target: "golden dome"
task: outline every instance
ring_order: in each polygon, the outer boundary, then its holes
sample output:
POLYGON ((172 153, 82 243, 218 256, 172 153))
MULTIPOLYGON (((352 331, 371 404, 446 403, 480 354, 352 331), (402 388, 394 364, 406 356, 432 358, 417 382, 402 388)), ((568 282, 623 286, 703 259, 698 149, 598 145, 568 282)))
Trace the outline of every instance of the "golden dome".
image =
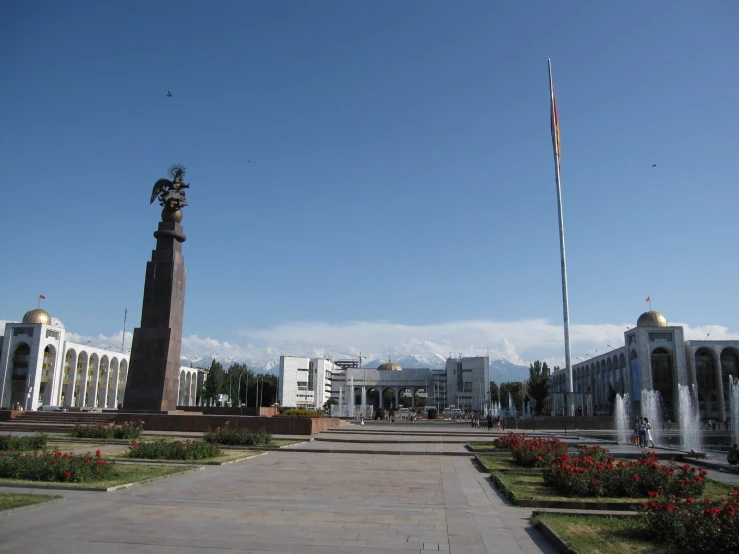
POLYGON ((50 325, 51 323, 51 318, 49 314, 43 309, 38 308, 27 311, 23 318, 22 323, 27 324, 38 324, 38 323, 50 325))
POLYGON ((401 371, 402 367, 401 366, 390 361, 388 361, 378 366, 377 370, 384 371, 401 371))
POLYGON ((666 327, 668 326, 666 318, 660 313, 655 311, 647 311, 640 315, 637 322, 637 327, 666 327))

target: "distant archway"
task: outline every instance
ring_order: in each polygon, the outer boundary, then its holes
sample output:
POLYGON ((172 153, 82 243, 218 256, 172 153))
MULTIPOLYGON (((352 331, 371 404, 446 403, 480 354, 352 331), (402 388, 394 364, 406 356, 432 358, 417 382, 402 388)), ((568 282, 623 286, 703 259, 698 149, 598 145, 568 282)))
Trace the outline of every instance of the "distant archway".
POLYGON ((25 388, 29 370, 30 348, 28 344, 24 343, 20 343, 15 349, 12 360, 11 383, 11 407, 15 407, 18 402, 25 408, 25 388))
POLYGON ((671 354, 665 349, 660 347, 651 352, 651 358, 652 380, 654 390, 659 391, 665 408, 665 418, 669 418, 675 421, 675 415, 673 402, 674 388, 673 364, 671 354))

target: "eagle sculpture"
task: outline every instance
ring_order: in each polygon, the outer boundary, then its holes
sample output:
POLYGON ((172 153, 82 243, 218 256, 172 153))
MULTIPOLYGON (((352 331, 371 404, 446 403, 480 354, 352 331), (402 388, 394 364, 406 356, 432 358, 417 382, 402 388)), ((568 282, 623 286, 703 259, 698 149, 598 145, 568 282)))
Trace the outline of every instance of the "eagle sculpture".
POLYGON ((185 168, 179 164, 175 164, 169 168, 168 173, 172 180, 164 178, 159 179, 154 185, 150 201, 150 205, 158 197, 161 206, 165 207, 172 211, 176 211, 187 205, 186 197, 184 189, 189 188, 190 185, 184 183, 185 168))

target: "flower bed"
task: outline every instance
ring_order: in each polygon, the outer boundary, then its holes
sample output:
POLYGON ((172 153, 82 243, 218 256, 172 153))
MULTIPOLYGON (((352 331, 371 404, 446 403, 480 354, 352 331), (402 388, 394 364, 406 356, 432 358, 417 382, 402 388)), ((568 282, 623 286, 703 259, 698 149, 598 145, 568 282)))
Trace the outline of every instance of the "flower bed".
POLYGON ((544 482, 568 496, 587 497, 596 497, 600 496, 633 498, 638 497, 646 497, 651 491, 681 497, 697 497, 702 495, 705 487, 706 471, 686 464, 682 465, 671 464, 666 466, 659 464, 655 453, 648 453, 634 461, 617 461, 612 457, 607 457, 603 450, 584 447, 574 456, 560 454, 543 472, 544 482))
POLYGON ((195 460, 211 458, 221 456, 222 452, 218 446, 209 442, 193 440, 194 441, 182 441, 176 440, 172 441, 140 442, 133 441, 126 456, 127 458, 161 460, 195 460))
POLYGON ((547 439, 533 438, 520 441, 513 451, 513 459, 518 465, 526 467, 545 467, 550 464, 561 455, 567 455, 568 448, 566 443, 557 439, 547 439))
POLYGON ((111 439, 134 439, 139 438, 144 428, 144 421, 132 421, 119 424, 90 424, 88 425, 76 424, 70 435, 76 438, 111 439))
POLYGON ((99 449, 94 456, 89 452, 84 455, 75 455, 59 451, 29 454, 14 453, 8 454, 0 451, 0 478, 50 482, 56 481, 63 482, 80 482, 104 480, 109 478, 113 470, 113 464, 102 457, 99 449))
POLYGON ((644 503, 640 510, 645 516, 655 541, 665 542, 680 550, 693 552, 734 553, 739 552, 739 491, 733 490, 729 496, 713 500, 709 499, 697 500, 692 497, 680 499, 673 495, 668 496, 652 494, 653 499, 644 503))
POLYGON ((11 435, 6 435, 0 436, 0 451, 27 451, 42 450, 46 447, 48 436, 42 433, 33 435, 20 437, 11 435))
POLYGON ((525 438, 527 436, 524 434, 516 434, 509 432, 508 434, 500 437, 494 440, 493 444, 496 448, 503 449, 513 450, 517 448, 525 438))
POLYGON ((244 429, 230 428, 227 421, 223 427, 218 427, 214 430, 209 429, 204 436, 204 440, 209 443, 233 446, 255 446, 270 445, 272 441, 272 435, 266 432, 264 428, 254 432, 244 429))

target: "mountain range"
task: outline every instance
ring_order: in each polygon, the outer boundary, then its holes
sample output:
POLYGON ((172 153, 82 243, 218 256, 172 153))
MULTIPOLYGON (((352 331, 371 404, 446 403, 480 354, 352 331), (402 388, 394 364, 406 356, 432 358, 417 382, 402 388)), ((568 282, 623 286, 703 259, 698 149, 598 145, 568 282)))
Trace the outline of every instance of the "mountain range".
MULTIPOLYGON (((490 360, 490 380, 498 383, 514 381, 521 381, 528 378, 529 367, 515 364, 504 358, 490 360)), ((390 359, 402 367, 411 369, 415 368, 444 369, 446 362, 446 357, 434 353, 426 355, 416 355, 402 356, 390 359)), ((279 358, 273 358, 263 361, 243 360, 230 357, 215 356, 216 360, 226 369, 232 365, 238 363, 246 364, 252 371, 263 374, 270 372, 276 375, 279 371, 279 358)), ((187 366, 209 368, 213 357, 181 357, 182 366, 187 366)), ((363 363, 363 367, 376 368, 387 360, 376 359, 363 363)))

